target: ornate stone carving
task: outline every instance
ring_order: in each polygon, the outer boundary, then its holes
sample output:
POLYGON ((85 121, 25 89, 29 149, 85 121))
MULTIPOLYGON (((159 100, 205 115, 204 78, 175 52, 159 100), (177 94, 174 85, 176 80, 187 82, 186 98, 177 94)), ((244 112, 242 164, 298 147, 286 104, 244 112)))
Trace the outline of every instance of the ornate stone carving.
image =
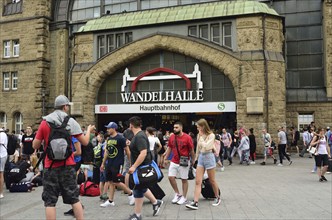
POLYGON ((238 32, 238 46, 239 50, 257 50, 262 49, 262 41, 263 35, 261 30, 257 28, 258 29, 239 29, 238 32))

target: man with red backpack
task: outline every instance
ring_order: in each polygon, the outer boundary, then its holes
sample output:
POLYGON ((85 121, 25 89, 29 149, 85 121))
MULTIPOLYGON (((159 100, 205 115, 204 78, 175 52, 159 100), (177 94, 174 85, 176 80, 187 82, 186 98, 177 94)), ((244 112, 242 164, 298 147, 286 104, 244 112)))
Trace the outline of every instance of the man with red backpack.
POLYGON ((40 125, 33 143, 33 148, 36 149, 40 148, 42 141, 44 141, 44 152, 45 152, 43 188, 42 198, 46 209, 46 219, 56 219, 56 208, 55 208, 60 192, 64 203, 72 205, 76 219, 83 219, 83 211, 82 206, 79 200, 79 191, 77 187, 76 178, 74 155, 71 144, 70 137, 73 136, 83 145, 87 145, 89 143, 90 133, 96 128, 90 124, 85 135, 83 133, 80 126, 73 118, 69 118, 67 113, 71 104, 66 96, 60 94, 55 100, 54 106, 55 110, 54 112, 44 117, 40 125))

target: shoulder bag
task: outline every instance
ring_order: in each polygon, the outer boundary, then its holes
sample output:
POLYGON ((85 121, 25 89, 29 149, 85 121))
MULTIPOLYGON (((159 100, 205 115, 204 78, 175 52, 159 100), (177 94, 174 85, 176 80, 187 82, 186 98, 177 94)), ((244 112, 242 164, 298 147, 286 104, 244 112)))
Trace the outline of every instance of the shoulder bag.
POLYGON ((175 143, 178 155, 180 160, 179 163, 180 166, 188 167, 189 163, 189 156, 181 156, 178 148, 178 145, 176 135, 175 138, 175 143))

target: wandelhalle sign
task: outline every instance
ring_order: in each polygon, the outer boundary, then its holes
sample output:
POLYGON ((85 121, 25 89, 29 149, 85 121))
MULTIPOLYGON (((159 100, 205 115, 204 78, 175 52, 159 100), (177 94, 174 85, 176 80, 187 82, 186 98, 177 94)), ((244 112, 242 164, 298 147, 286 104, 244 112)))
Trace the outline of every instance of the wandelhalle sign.
POLYGON ((201 79, 201 73, 198 64, 195 64, 193 74, 184 74, 168 68, 156 68, 146 72, 136 77, 132 77, 129 75, 129 71, 126 67, 123 77, 123 83, 121 87, 121 97, 123 104, 97 105, 95 107, 95 114, 114 114, 145 113, 180 113, 209 112, 236 112, 236 107, 235 102, 204 102, 203 83, 201 79), (141 81, 145 81, 148 80, 153 81, 174 80, 185 80, 185 87, 183 90, 173 91, 161 91, 141 92, 137 91, 137 84, 141 81), (196 90, 192 90, 192 87, 190 79, 196 79, 196 90), (160 72, 169 74, 168 75, 156 76, 153 75, 160 72), (130 90, 127 87, 128 82, 132 82, 130 90))
POLYGON ((190 102, 195 101, 199 102, 204 100, 203 95, 203 83, 201 80, 201 73, 198 64, 195 64, 193 74, 184 74, 180 72, 167 68, 156 68, 152 70, 146 72, 142 74, 137 77, 130 77, 128 69, 125 70, 125 74, 123 76, 123 83, 121 87, 121 97, 123 103, 148 103, 181 102, 190 102), (177 80, 182 78, 185 82, 186 86, 185 90, 175 91, 163 91, 141 92, 137 92, 137 85, 140 81, 144 81, 148 80, 152 81, 177 80), (190 78, 196 78, 197 90, 192 90, 190 78), (132 81, 131 91, 127 93, 127 82, 132 81), (166 73, 169 75, 157 76, 152 76, 155 74, 161 72, 166 73))

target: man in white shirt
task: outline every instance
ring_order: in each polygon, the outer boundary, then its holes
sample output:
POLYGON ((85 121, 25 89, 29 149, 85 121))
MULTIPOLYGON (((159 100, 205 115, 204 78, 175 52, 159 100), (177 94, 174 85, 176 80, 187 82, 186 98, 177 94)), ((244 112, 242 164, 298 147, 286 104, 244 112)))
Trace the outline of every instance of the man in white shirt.
POLYGON ((1 200, 4 196, 3 195, 4 175, 4 170, 7 159, 8 154, 7 153, 7 147, 8 141, 7 136, 3 128, 0 128, 0 198, 1 200))

